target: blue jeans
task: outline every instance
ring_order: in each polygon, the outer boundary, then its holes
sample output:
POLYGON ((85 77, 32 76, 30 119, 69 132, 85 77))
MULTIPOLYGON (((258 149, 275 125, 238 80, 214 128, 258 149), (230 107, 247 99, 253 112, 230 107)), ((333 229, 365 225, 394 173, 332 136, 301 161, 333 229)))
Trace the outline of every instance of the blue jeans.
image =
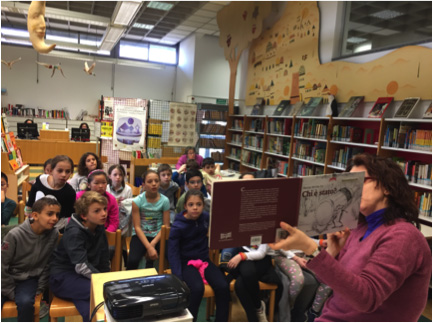
MULTIPOLYGON (((37 290, 39 277, 31 277, 23 281, 15 280, 15 302, 17 306, 17 310, 18 314, 17 319, 18 322, 30 322, 34 321, 34 305, 36 293, 37 290)), ((2 295, 1 298, 1 307, 3 308, 4 303, 10 299, 2 295)))

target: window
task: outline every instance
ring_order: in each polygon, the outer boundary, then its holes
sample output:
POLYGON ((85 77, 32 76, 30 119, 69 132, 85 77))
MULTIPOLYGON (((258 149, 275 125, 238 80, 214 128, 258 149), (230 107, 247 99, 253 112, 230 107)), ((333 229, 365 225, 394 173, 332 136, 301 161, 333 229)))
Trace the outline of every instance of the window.
POLYGON ((150 47, 150 51, 149 60, 155 62, 165 63, 170 64, 176 64, 177 62, 177 53, 176 48, 172 47, 153 45, 151 43, 150 47))
POLYGON ((351 56, 359 53, 363 53, 428 42, 432 41, 432 1, 348 1, 346 3, 344 27, 341 52, 341 56, 351 56))
POLYGON ((121 41, 120 44, 119 53, 119 57, 126 58, 130 58, 140 60, 148 60, 149 58, 149 51, 148 44, 131 43, 129 42, 121 41))
POLYGON ((150 43, 138 43, 125 41, 121 41, 119 49, 119 57, 124 58, 128 58, 152 62, 168 64, 177 64, 177 51, 176 47, 148 44, 150 43))

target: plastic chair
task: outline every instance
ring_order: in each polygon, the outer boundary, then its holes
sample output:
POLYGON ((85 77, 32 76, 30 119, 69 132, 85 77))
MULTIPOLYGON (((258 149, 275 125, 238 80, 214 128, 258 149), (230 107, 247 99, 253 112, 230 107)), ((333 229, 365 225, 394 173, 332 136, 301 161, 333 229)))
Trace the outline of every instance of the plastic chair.
MULTIPOLYGON (((1 311, 1 317, 2 319, 18 317, 16 316, 18 315, 16 303, 13 301, 6 301, 1 311)), ((35 307, 34 316, 34 320, 35 322, 39 322, 39 318, 40 304, 42 298, 42 294, 38 294, 40 295, 36 295, 35 300, 34 309, 35 307)))
MULTIPOLYGON (((170 274, 172 270, 168 269, 168 261, 166 257, 166 247, 169 236, 170 231, 170 227, 166 227, 165 225, 162 225, 161 230, 160 246, 159 265, 158 274, 170 274)), ((213 303, 214 305, 213 299, 215 296, 213 289, 210 285, 204 284, 204 291, 203 298, 207 298, 206 309, 206 319, 209 320, 211 315, 211 310, 214 308, 213 303)), ((215 263, 215 257, 216 251, 211 249, 209 252, 209 257, 211 261, 215 263)), ((230 301, 229 312, 229 322, 231 319, 231 308, 232 304, 230 301)))
MULTIPOLYGON (((80 315, 73 302, 66 300, 53 296, 50 306, 50 322, 57 322, 59 317, 76 316, 80 315)), ((121 230, 119 229, 114 232, 110 232, 106 231, 107 238, 109 246, 115 246, 115 251, 111 261, 111 272, 120 271, 121 267, 122 248, 121 241, 121 230)))

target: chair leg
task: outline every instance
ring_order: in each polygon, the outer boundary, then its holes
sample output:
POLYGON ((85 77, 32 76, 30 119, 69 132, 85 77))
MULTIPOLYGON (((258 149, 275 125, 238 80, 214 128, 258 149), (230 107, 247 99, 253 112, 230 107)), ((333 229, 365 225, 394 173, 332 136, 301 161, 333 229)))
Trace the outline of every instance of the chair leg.
POLYGON ((271 290, 270 296, 269 309, 269 322, 273 322, 274 320, 274 314, 275 304, 276 290, 271 290))
POLYGON ((50 315, 50 322, 57 322, 58 321, 57 317, 51 317, 50 315))

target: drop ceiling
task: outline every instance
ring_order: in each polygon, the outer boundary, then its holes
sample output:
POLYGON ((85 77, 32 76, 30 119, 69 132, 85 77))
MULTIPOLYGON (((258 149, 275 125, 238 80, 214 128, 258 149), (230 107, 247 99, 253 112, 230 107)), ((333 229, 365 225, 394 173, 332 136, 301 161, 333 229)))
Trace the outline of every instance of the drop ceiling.
MULTIPOLYGON (((219 31, 216 20, 216 14, 231 1, 163 1, 159 2, 151 1, 142 1, 135 16, 127 26, 121 39, 139 42, 149 42, 170 45, 175 45, 193 33, 198 33, 208 35, 219 36, 219 31), (172 7, 167 10, 156 9, 167 4, 172 7)), ((95 36, 100 39, 105 33, 112 20, 117 3, 116 1, 46 1, 46 22, 47 34, 56 34, 79 33, 81 37, 86 36, 95 36)), ((19 1, 13 2, 1 1, 1 23, 2 27, 25 30, 27 29, 27 10, 31 1, 19 1)))

